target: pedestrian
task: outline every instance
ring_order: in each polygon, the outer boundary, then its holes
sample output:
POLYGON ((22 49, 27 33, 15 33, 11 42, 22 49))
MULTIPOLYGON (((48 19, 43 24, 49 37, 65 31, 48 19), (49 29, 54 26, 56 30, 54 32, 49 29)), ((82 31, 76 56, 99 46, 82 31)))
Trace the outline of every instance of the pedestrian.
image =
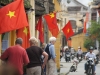
POLYGON ((57 69, 56 69, 56 55, 55 55, 55 48, 54 45, 56 41, 56 38, 55 37, 51 37, 49 38, 49 43, 47 44, 47 46, 45 50, 46 52, 48 53, 49 57, 48 57, 48 61, 46 65, 46 75, 57 75, 57 69), (47 47, 50 47, 48 48, 49 49, 48 52, 46 51, 47 47), (49 53, 48 53, 49 52, 49 53))
MULTIPOLYGON (((40 75, 46 75, 46 65, 44 69, 42 69, 42 74, 40 75)), ((43 51, 45 51, 46 45, 46 43, 43 43, 41 48, 42 48, 43 51)), ((41 59, 42 65, 44 61, 44 56, 42 54, 41 59)))
POLYGON ((47 44, 45 43, 42 44, 42 49, 45 50, 47 44))
POLYGON ((22 38, 17 38, 15 42, 15 45, 10 47, 5 50, 5 51, 1 56, 1 60, 6 60, 8 66, 12 66, 13 67, 17 70, 18 70, 18 74, 21 75, 23 75, 23 64, 26 65, 29 63, 29 60, 26 52, 24 48, 20 47, 22 46, 22 42, 23 42, 22 38))
POLYGON ((29 42, 30 42, 30 47, 26 49, 26 52, 27 52, 30 62, 30 63, 27 65, 27 75, 41 75, 41 67, 42 67, 42 70, 44 68, 48 58, 48 54, 39 47, 38 47, 38 42, 37 39, 35 37, 32 37, 29 39, 29 42), (41 55, 43 55, 44 56, 44 61, 43 64, 41 63, 41 60, 40 60, 41 59, 41 55), (42 65, 41 64, 42 64, 42 65))

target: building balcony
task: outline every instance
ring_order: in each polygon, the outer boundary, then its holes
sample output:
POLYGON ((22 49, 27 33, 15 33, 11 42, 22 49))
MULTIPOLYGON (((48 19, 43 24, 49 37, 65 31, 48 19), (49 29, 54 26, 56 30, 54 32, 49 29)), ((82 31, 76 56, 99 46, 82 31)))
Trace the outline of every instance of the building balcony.
MULTIPOLYGON (((0 0, 0 6, 2 7, 14 1, 15 0, 0 0)), ((24 6, 26 11, 30 9, 31 8, 33 7, 30 5, 30 1, 28 0, 24 0, 24 6)))
POLYGON ((54 9, 55 5, 52 1, 53 0, 49 1, 49 12, 53 12, 55 8, 54 9))
POLYGON ((35 9, 36 15, 43 15, 45 12, 45 8, 43 2, 44 1, 36 0, 35 3, 35 9), (39 3, 39 1, 40 1, 40 2, 39 3))

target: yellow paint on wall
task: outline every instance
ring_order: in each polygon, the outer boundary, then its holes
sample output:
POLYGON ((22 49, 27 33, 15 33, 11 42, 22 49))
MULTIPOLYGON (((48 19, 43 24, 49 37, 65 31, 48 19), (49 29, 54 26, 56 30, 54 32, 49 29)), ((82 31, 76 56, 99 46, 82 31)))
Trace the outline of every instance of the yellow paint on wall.
MULTIPOLYGON (((59 36, 58 34, 57 39, 55 45, 56 58, 57 69, 59 70, 60 68, 60 53, 61 41, 61 34, 59 32, 59 36)), ((59 3, 58 0, 53 0, 53 1, 55 5, 55 11, 54 9, 55 12, 60 11, 61 11, 61 8, 59 3)))
POLYGON ((84 46, 85 34, 83 33, 76 35, 72 37, 72 47, 77 51, 78 50, 78 46, 80 46, 82 48, 83 52, 86 52, 87 51, 85 47, 84 49, 84 46))
POLYGON ((59 3, 58 0, 53 0, 53 1, 55 5, 55 11, 61 11, 61 8, 59 3))
POLYGON ((12 31, 10 33, 10 46, 11 46, 15 45, 15 41, 17 37, 16 36, 16 30, 12 31))
POLYGON ((61 42, 60 38, 61 40, 61 35, 59 34, 56 41, 55 46, 56 58, 57 69, 60 69, 60 52, 61 42))

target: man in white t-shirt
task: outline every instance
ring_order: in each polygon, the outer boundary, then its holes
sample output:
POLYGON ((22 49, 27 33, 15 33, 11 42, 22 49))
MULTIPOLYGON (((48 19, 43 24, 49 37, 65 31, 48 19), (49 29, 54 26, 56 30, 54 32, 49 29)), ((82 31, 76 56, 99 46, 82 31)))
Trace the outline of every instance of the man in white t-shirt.
MULTIPOLYGON (((93 54, 93 47, 90 47, 89 52, 85 55, 85 59, 90 58, 92 58, 95 63, 96 56, 94 52, 93 54)), ((85 65, 85 74, 88 69, 86 62, 85 65)), ((95 75, 95 65, 93 65, 94 75, 95 75)))

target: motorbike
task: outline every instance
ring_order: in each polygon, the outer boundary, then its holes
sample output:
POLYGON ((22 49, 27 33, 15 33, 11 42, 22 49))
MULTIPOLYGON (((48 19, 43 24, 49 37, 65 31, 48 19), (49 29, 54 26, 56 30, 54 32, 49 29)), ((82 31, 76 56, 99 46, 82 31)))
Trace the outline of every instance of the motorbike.
POLYGON ((70 72, 75 72, 77 69, 78 61, 79 60, 75 59, 73 60, 73 64, 70 68, 70 72))
POLYGON ((86 74, 89 75, 94 75, 93 65, 94 66, 93 58, 88 58, 87 63, 86 61, 87 66, 87 70, 86 74))
POLYGON ((99 55, 96 55, 95 65, 97 65, 99 62, 99 55))
POLYGON ((76 54, 71 54, 72 61, 74 59, 75 55, 76 54))
POLYGON ((70 56, 72 55, 68 52, 66 52, 65 55, 65 61, 67 62, 71 61, 70 56))
POLYGON ((82 60, 81 54, 78 54, 78 59, 80 63, 82 60))

